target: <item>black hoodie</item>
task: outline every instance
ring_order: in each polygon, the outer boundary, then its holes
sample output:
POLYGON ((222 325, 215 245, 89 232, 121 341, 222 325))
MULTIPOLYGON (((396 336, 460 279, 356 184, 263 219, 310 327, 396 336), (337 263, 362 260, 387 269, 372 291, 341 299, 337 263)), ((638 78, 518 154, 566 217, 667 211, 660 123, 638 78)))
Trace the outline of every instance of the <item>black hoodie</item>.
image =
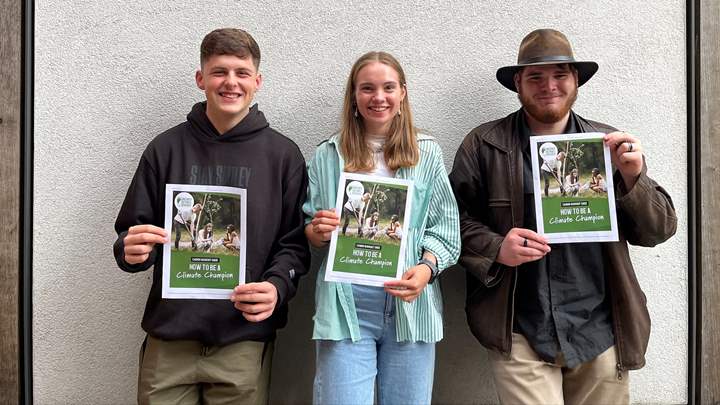
POLYGON ((301 207, 305 199, 308 181, 305 162, 297 144, 271 128, 255 104, 244 119, 227 133, 220 135, 208 119, 205 102, 194 105, 185 122, 158 135, 148 146, 144 152, 115 223, 118 238, 114 245, 115 258, 120 268, 129 272, 143 271, 154 265, 153 281, 141 325, 149 335, 166 340, 195 340, 207 345, 224 345, 244 340, 268 341, 274 338, 276 330, 287 323, 287 302, 296 292, 298 278, 307 272, 309 257, 301 207), (247 239, 246 282, 270 281, 278 290, 278 302, 274 314, 264 321, 258 323, 248 322, 229 300, 162 299, 162 246, 156 245, 148 260, 141 264, 131 265, 124 261, 123 240, 129 227, 141 224, 164 225, 165 187, 166 183, 210 185, 239 187, 247 189, 247 239))

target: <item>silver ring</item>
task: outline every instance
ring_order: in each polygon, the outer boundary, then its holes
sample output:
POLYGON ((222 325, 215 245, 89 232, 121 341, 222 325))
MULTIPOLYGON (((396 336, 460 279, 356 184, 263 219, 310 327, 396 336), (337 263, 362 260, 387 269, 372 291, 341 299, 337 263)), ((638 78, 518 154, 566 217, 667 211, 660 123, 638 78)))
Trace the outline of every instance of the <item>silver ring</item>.
POLYGON ((628 142, 629 146, 628 147, 628 152, 632 152, 634 148, 634 143, 630 142, 628 142))
POLYGON ((528 245, 528 239, 526 238, 524 238, 523 245, 523 247, 527 247, 528 245))

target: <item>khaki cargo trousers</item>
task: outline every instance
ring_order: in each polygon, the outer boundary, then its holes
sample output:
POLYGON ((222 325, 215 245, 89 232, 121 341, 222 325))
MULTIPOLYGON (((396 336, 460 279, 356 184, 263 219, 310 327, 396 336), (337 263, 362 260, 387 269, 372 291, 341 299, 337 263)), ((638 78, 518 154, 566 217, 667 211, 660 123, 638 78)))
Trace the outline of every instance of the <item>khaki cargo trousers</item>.
POLYGON ((143 405, 186 404, 190 405, 203 404, 213 405, 230 404, 243 404, 252 405, 267 404, 271 364, 274 342, 264 342, 244 341, 221 347, 203 345, 196 341, 165 341, 148 336, 140 351, 140 364, 138 382, 138 404, 143 405))
POLYGON ((488 351, 489 358, 496 388, 500 401, 504 405, 552 405, 629 405, 628 371, 618 372, 616 365, 616 352, 613 346, 593 359, 574 368, 564 367, 564 359, 560 356, 553 364, 541 360, 531 347, 525 337, 513 332, 510 358, 493 351, 488 351))

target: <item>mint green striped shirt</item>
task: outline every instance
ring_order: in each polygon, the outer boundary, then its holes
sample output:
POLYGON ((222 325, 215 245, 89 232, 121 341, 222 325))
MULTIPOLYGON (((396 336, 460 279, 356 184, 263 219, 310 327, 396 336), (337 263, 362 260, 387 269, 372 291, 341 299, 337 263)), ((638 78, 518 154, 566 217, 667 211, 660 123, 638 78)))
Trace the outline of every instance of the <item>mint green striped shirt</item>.
MULTIPOLYGON (((456 202, 451 189, 443 161, 441 149, 432 137, 420 134, 418 138, 421 159, 415 167, 397 169, 396 178, 414 180, 414 191, 408 233, 402 237, 408 238, 404 261, 406 269, 415 266, 424 250, 430 251, 437 259, 440 272, 456 263, 460 250, 459 216, 456 202)), ((316 289, 313 339, 336 340, 351 339, 355 342, 361 338, 351 285, 347 283, 324 282, 327 254, 327 248, 319 249, 313 249, 313 266, 319 265, 316 289)), ((443 306, 441 291, 437 283, 427 285, 418 298, 409 304, 395 297, 397 341, 437 342, 443 338, 443 324, 442 320, 443 306)), ((334 136, 319 145, 312 160, 308 163, 309 185, 307 199, 303 206, 306 216, 306 224, 310 222, 316 211, 335 207, 339 177, 345 164, 337 148, 338 137, 334 136)))

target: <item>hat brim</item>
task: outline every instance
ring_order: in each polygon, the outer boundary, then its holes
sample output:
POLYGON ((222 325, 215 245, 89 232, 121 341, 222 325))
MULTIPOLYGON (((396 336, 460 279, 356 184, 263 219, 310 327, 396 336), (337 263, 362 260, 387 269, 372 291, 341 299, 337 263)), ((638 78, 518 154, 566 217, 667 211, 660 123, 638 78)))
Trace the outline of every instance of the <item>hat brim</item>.
POLYGON ((597 63, 589 61, 576 61, 570 62, 548 61, 541 62, 502 67, 497 70, 496 75, 497 80, 505 87, 513 92, 517 92, 514 81, 514 74, 520 69, 529 66, 552 65, 566 63, 572 64, 578 70, 578 87, 579 87, 586 83, 597 71, 599 67, 597 63))

